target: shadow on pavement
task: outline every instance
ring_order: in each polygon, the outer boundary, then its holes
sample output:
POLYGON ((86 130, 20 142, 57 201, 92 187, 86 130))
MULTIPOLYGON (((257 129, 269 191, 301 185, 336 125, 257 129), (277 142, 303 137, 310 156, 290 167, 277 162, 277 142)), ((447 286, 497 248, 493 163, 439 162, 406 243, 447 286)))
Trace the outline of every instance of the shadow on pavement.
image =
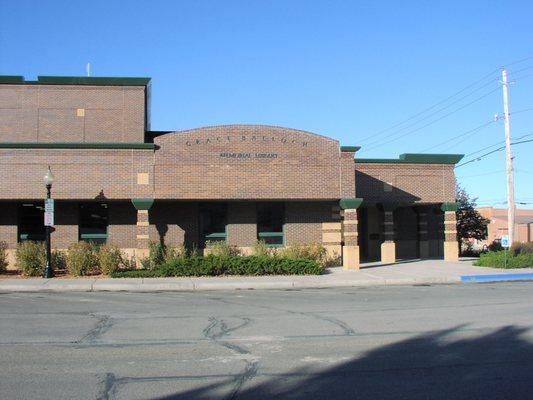
POLYGON ((533 343, 521 336, 528 330, 510 325, 484 335, 465 338, 470 331, 462 332, 462 338, 453 335, 464 327, 460 327, 415 337, 373 350, 360 357, 328 369, 304 368, 287 373, 278 373, 269 370, 263 371, 260 364, 246 370, 242 374, 224 382, 159 398, 163 400, 178 399, 303 399, 373 399, 529 399, 533 398, 533 343), (220 397, 220 389, 229 385, 235 388, 229 396, 220 397))

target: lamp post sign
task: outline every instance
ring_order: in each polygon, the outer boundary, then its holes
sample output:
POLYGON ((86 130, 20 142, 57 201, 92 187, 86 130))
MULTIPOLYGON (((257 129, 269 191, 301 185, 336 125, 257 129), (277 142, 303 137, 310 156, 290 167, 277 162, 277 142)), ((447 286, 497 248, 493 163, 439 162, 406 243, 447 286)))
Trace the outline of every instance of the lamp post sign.
POLYGON ((50 198, 46 199, 45 200, 45 204, 44 221, 44 225, 50 227, 54 225, 54 199, 48 199, 50 198))

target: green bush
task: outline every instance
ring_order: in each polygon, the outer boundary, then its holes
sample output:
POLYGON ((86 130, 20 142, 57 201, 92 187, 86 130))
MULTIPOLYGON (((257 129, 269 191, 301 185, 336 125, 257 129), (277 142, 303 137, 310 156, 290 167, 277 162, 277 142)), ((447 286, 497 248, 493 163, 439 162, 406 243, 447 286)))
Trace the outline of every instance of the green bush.
POLYGON ((219 256, 211 254, 205 257, 194 256, 177 259, 162 265, 156 269, 152 270, 142 270, 116 271, 110 275, 114 277, 156 277, 203 276, 238 275, 317 275, 322 273, 322 268, 316 261, 303 259, 292 259, 284 257, 274 256, 219 256))
POLYGON ((64 252, 57 250, 53 250, 51 254, 51 260, 52 268, 55 270, 66 270, 67 266, 66 254, 64 252))
POLYGON ((302 259, 316 261, 319 265, 324 266, 328 263, 327 252, 324 246, 318 243, 311 243, 309 244, 294 244, 280 249, 278 253, 280 256, 293 259, 302 259))
POLYGON ((500 241, 498 240, 499 241, 494 240, 488 247, 489 251, 494 252, 500 251, 504 249, 503 248, 500 241))
POLYGON ((510 250, 511 253, 516 256, 516 255, 523 254, 533 254, 533 242, 514 242, 511 247, 510 250))
POLYGON ((7 249, 8 247, 6 242, 2 241, 0 241, 0 273, 6 271, 8 263, 7 260, 7 249))
POLYGON ((159 242, 149 242, 149 255, 147 259, 140 260, 141 266, 146 269, 154 269, 163 264, 172 260, 179 259, 187 256, 186 250, 184 246, 168 246, 159 242))
POLYGON ((43 275, 46 263, 46 250, 44 242, 25 241, 24 242, 18 243, 15 256, 16 262, 16 268, 20 270, 24 276, 39 276, 43 275))
POLYGON ((99 247, 98 252, 98 264, 102 273, 106 275, 110 275, 114 272, 121 268, 124 263, 124 259, 122 251, 117 246, 110 244, 104 244, 99 247))
POLYGON ((141 259, 141 264, 148 269, 153 269, 160 265, 164 263, 165 259, 165 247, 162 243, 158 242, 149 242, 149 255, 147 261, 141 259))
POLYGON ((67 268, 69 273, 74 276, 85 276, 96 272, 98 265, 98 248, 96 245, 83 241, 69 245, 67 256, 67 268))
POLYGON ((276 254, 275 248, 269 247, 267 243, 263 240, 257 240, 252 247, 252 254, 256 256, 266 257, 267 256, 272 256, 276 254))
POLYGON ((239 256, 243 253, 241 251, 238 247, 228 244, 224 241, 206 241, 206 253, 210 255, 221 257, 234 257, 239 256))
POLYGON ((501 251, 494 252, 490 252, 481 254, 479 259, 473 265, 479 266, 501 268, 524 268, 533 267, 533 253, 521 253, 517 255, 513 255, 511 252, 501 251))

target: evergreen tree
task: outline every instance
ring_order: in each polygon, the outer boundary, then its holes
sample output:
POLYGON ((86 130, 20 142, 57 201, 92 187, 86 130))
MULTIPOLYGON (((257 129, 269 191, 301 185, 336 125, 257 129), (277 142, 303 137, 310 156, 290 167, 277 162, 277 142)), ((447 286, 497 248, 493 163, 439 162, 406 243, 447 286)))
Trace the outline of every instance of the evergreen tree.
POLYGON ((471 198, 468 194, 465 189, 458 185, 456 187, 456 196, 458 207, 456 214, 457 222, 457 235, 459 247, 461 251, 461 244, 467 239, 476 239, 481 240, 486 238, 487 234, 487 225, 490 221, 482 216, 475 210, 477 198, 471 198))

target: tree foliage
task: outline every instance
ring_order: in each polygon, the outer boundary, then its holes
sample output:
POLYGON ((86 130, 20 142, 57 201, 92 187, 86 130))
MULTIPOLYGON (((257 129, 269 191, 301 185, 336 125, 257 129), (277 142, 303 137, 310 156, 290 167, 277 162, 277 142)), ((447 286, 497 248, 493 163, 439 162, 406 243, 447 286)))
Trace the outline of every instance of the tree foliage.
POLYGON ((486 238, 487 232, 487 225, 490 221, 482 216, 475 210, 477 198, 471 198, 468 194, 465 189, 457 185, 456 190, 456 196, 458 207, 456 214, 457 220, 457 236, 460 243, 469 238, 481 240, 486 238))

